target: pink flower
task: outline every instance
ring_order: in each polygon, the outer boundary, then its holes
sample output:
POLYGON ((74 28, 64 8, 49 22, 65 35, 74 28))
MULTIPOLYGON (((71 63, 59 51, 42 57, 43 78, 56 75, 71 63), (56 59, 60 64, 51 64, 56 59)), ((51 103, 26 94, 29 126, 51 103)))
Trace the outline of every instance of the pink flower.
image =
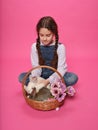
POLYGON ((50 90, 53 96, 60 102, 63 100, 64 100, 64 99, 66 95, 66 85, 64 83, 63 84, 61 80, 57 80, 59 81, 55 81, 55 83, 51 84, 51 90, 50 90))
POLYGON ((53 88, 55 87, 51 88, 51 90, 50 90, 53 96, 55 97, 60 93, 60 89, 58 88, 53 88))
POLYGON ((72 86, 68 88, 67 93, 69 96, 74 96, 75 92, 75 90, 72 86))
POLYGON ((65 99, 66 93, 59 93, 56 98, 56 99, 60 102, 65 99))
POLYGON ((66 90, 66 85, 60 80, 58 83, 60 87, 62 92, 65 92, 66 90))

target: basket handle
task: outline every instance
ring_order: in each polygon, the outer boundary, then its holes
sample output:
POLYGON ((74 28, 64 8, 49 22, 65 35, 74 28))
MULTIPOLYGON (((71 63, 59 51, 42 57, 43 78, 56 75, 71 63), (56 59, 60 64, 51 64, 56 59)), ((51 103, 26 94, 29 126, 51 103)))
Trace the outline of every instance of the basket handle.
POLYGON ((23 79, 22 84, 23 87, 25 83, 25 81, 27 77, 31 72, 33 70, 41 68, 47 68, 52 70, 58 74, 61 79, 63 83, 65 83, 64 79, 60 73, 61 72, 59 72, 54 68, 49 66, 43 65, 39 66, 33 68, 29 70, 23 79))

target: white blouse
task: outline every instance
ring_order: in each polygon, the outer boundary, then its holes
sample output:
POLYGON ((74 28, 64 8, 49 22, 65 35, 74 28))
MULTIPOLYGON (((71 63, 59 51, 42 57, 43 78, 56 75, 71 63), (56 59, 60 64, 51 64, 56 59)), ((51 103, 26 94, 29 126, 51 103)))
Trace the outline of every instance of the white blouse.
MULTIPOLYGON (((58 44, 57 52, 58 56, 58 64, 57 67, 58 65, 57 70, 63 77, 64 75, 67 71, 66 55, 66 50, 64 45, 62 44, 58 44)), ((38 59, 38 55, 36 47, 36 43, 33 43, 31 47, 31 62, 33 67, 39 66, 38 59)), ((50 82, 51 83, 53 83, 55 79, 56 79, 60 78, 56 72, 52 74, 48 79, 50 82)), ((31 72, 32 77, 36 76, 40 76, 42 71, 42 69, 36 69, 31 72)), ((50 46, 53 45, 55 45, 55 43, 51 43, 53 44, 50 44, 50 46)), ((44 46, 42 43, 40 44, 44 46)))

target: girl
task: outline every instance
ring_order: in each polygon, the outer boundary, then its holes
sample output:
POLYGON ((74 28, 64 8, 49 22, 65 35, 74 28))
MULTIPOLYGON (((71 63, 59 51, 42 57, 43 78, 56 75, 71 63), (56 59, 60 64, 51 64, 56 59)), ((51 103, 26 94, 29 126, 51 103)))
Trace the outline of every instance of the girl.
MULTIPOLYGON (((60 43, 59 42, 58 28, 56 23, 54 19, 52 17, 48 16, 44 17, 42 17, 38 22, 36 27, 37 35, 38 36, 36 41, 37 42, 33 44, 31 48, 31 62, 33 67, 35 67, 41 65, 45 65, 50 66, 56 69, 57 69, 64 78, 66 86, 69 88, 74 88, 71 86, 75 85, 78 80, 78 78, 76 74, 69 72, 67 72, 66 53, 65 55, 66 51, 64 45, 60 43)), ((41 69, 33 70, 31 73, 32 77, 40 76, 41 77, 45 79, 43 82, 44 86, 48 85, 49 83, 53 83, 56 78, 57 80, 58 76, 56 73, 49 69, 45 68, 41 69)), ((26 73, 21 73, 19 77, 19 80, 21 83, 26 73)), ((29 81, 29 76, 27 80, 26 81, 26 85, 29 81)))

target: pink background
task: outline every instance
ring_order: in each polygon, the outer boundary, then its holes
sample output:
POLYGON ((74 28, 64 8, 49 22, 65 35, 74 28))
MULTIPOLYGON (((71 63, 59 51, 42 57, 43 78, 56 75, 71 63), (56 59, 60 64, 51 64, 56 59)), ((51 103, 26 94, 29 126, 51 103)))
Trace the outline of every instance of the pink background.
POLYGON ((0 82, 0 130, 28 130, 32 129, 37 130, 48 130, 52 129, 57 130, 80 130, 98 130, 98 85, 97 81, 98 65, 98 41, 97 37, 98 29, 98 4, 97 0, 34 0, 1 0, 0 3, 0 65, 1 67, 0 82), (69 68, 69 71, 72 71, 78 74, 79 78, 78 82, 75 86, 77 93, 74 98, 67 98, 64 105, 60 109, 58 112, 54 110, 48 112, 38 111, 33 109, 27 105, 23 97, 22 92, 21 85, 18 81, 18 76, 21 72, 31 70, 30 55, 30 50, 32 42, 35 42, 36 36, 35 26, 40 17, 44 16, 49 15, 55 18, 59 27, 59 31, 60 41, 65 44, 67 51, 67 60, 69 68))

